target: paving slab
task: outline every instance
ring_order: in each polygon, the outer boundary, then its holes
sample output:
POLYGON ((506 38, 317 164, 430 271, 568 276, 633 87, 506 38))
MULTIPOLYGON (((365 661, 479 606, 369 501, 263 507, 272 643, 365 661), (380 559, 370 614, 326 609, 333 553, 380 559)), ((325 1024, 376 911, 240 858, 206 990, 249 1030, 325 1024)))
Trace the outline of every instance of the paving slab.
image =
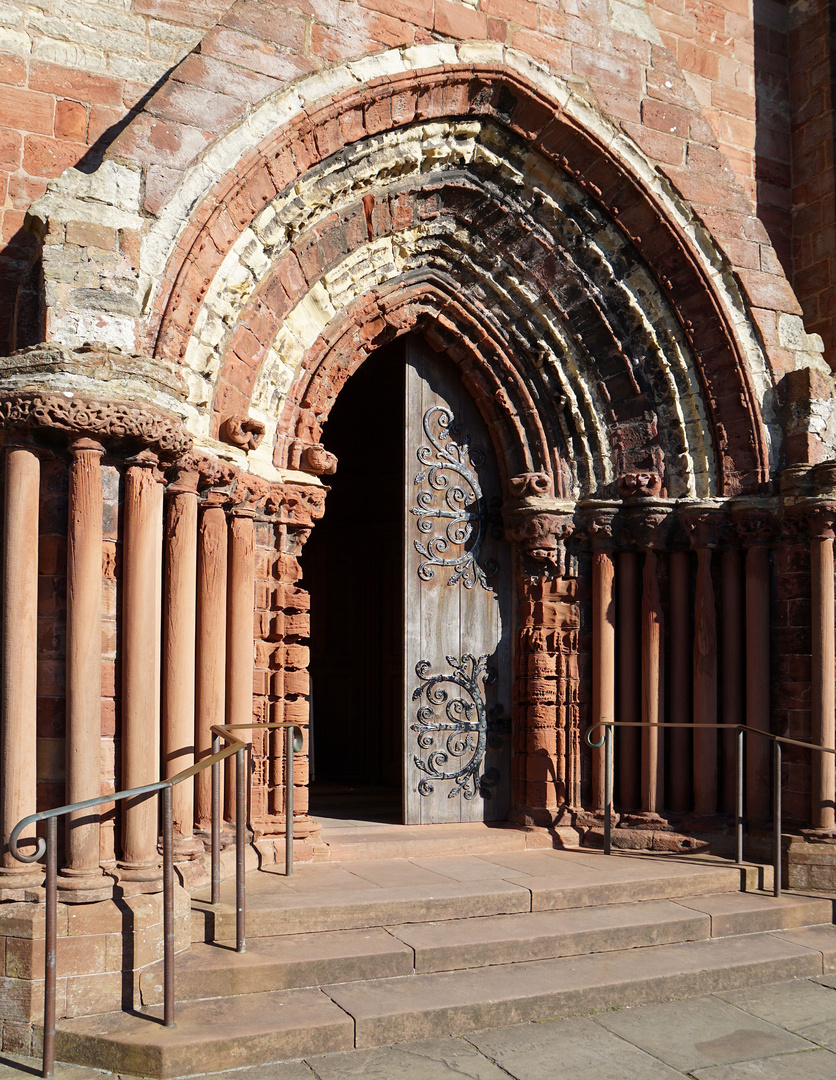
POLYGON ((562 1020, 504 1028, 466 1036, 467 1040, 487 1056, 497 1062, 508 1075, 518 1080, 556 1080, 559 1076, 571 1080, 681 1080, 681 1074, 640 1049, 602 1029, 586 1018, 571 1018, 562 1020))
POLYGON ((460 882, 501 878, 503 868, 481 857, 471 856, 458 856, 453 855, 412 858, 411 862, 449 878, 460 882))
POLYGON ((413 885, 430 885, 449 884, 453 879, 435 870, 423 867, 407 859, 395 859, 393 860, 359 860, 351 864, 350 872, 361 880, 382 887, 413 885))
POLYGON ((826 1050, 814 1050, 777 1056, 766 1059, 756 1059, 744 1062, 697 1070, 691 1074, 695 1080, 832 1080, 836 1073, 836 1056, 826 1050))
POLYGON ((593 1021, 674 1068, 687 1072, 706 1067, 813 1048, 805 1039, 742 1011, 727 1002, 712 996, 619 1010, 595 1016, 593 1021))
POLYGON ((631 1000, 639 1003, 751 985, 754 980, 769 982, 821 973, 820 956, 767 934, 736 938, 711 940, 469 970, 418 975, 405 979, 386 979, 364 984, 345 984, 322 987, 326 993, 356 1020, 356 1046, 367 1047, 415 1038, 441 1035, 611 1008, 631 1000))
POLYGON ((419 972, 444 971, 599 952, 708 938, 711 921, 707 915, 691 912, 676 904, 659 901, 640 904, 593 907, 578 910, 552 911, 424 924, 410 924, 388 927, 392 935, 415 950, 415 970, 419 972))
POLYGON ((467 1042, 456 1037, 385 1047, 375 1050, 308 1058, 307 1062, 317 1080, 402 1080, 443 1080, 448 1077, 470 1080, 507 1080, 508 1073, 486 1058, 467 1042))
POLYGON ((718 997, 740 1009, 763 1020, 805 1037, 807 1029, 818 1024, 832 1022, 836 1016, 836 990, 812 980, 795 980, 790 982, 720 993, 718 997))

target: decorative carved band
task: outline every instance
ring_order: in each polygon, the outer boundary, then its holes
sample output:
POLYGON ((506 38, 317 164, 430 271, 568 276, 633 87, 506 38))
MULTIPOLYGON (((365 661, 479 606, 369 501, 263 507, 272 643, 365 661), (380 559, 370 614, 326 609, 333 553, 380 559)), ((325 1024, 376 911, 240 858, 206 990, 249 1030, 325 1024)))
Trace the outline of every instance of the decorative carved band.
POLYGON ((41 428, 55 429, 78 435, 90 435, 102 440, 135 440, 167 457, 184 454, 191 448, 192 438, 180 421, 161 411, 149 406, 138 406, 123 402, 88 400, 69 394, 17 394, 0 399, 0 431, 41 428))

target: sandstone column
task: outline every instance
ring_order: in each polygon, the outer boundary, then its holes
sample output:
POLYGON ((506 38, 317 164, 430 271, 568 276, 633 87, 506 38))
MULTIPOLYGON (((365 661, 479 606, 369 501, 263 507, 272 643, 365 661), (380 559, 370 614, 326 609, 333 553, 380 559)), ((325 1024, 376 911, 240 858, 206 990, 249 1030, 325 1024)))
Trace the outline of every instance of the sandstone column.
MULTIPOLYGON (((744 506, 737 521, 746 547, 745 566, 745 649, 746 671, 746 725, 768 732, 770 728, 770 601, 769 542, 773 529, 772 517, 761 509, 748 510, 744 506)), ((772 749, 769 740, 753 735, 746 735, 746 797, 747 815, 752 820, 766 820, 770 813, 770 784, 772 749)))
MULTIPOLYGON (((67 564, 66 722, 66 803, 98 797, 101 793, 101 714, 103 502, 101 464, 104 447, 93 440, 77 439, 70 446, 67 564)), ((96 813, 81 811, 68 819, 65 852, 66 865, 62 871, 60 884, 64 898, 91 899, 90 890, 102 890, 104 882, 100 864, 100 827, 96 813)))
MULTIPOLYGON (((254 509, 236 505, 230 510, 227 595, 226 658, 226 724, 250 724, 253 720, 253 680, 254 664, 253 639, 255 572, 254 531, 254 509)), ((226 816, 231 820, 235 815, 234 759, 229 758, 231 768, 227 771, 226 804, 226 816)), ((252 733, 244 731, 239 734, 247 741, 252 733)))
POLYGON ((641 785, 641 810, 652 814, 659 813, 663 801, 662 749, 658 724, 664 722, 664 690, 663 653, 664 619, 659 586, 659 563, 658 548, 663 544, 668 515, 660 509, 649 508, 640 512, 640 516, 635 525, 640 544, 646 549, 642 580, 641 630, 641 720, 649 726, 642 728, 641 785))
MULTIPOLYGON (((811 738, 814 743, 833 748, 836 743, 836 671, 833 666, 836 643, 834 636, 834 527, 836 523, 836 505, 814 509, 808 516, 811 530, 812 658, 811 738)), ((812 799, 811 821, 813 829, 832 833, 836 827, 836 760, 832 754, 811 753, 812 799)))
MULTIPOLYGON (((156 782, 160 774, 160 650, 163 489, 155 455, 147 451, 129 460, 125 483, 122 600, 122 785, 124 789, 156 782)), ((121 878, 140 882, 151 881, 159 877, 158 836, 158 798, 147 797, 123 804, 121 878)))
MULTIPOLYGON (((669 719, 671 723, 691 724, 691 616, 690 583, 691 554, 684 550, 675 550, 669 556, 670 606, 670 693, 669 719)), ((691 809, 691 762, 692 758, 691 733, 687 728, 671 728, 668 733, 670 752, 670 792, 668 801, 672 810, 685 811, 691 809)))
MULTIPOLYGON (((614 508, 597 513, 591 518, 588 527, 592 542, 592 707, 591 725, 615 719, 616 660, 615 655, 616 633, 615 571, 612 544, 612 520, 615 512, 614 508)), ((605 755, 603 747, 592 750, 592 810, 603 810, 605 805, 605 755)), ((606 729, 601 728, 594 733, 597 741, 605 736, 606 729)))
MULTIPOLYGON (((619 670, 618 719, 623 722, 639 721, 641 717, 640 704, 641 653, 640 622, 640 583, 639 554, 634 551, 620 551, 617 557, 617 643, 619 670)), ((639 749, 641 736, 640 728, 623 727, 618 729, 617 740, 619 802, 626 809, 638 809, 641 800, 640 789, 641 766, 639 749)))
MULTIPOLYGON (((743 699, 744 661, 744 631, 742 597, 742 581, 740 551, 733 546, 725 549, 721 556, 722 590, 722 623, 721 627, 722 661, 722 681, 721 716, 723 724, 737 724, 745 722, 743 699)), ((737 732, 726 730, 723 734, 723 809, 728 813, 736 813, 736 784, 737 732)))
MULTIPOLYGON (((201 760, 211 755, 212 739, 211 726, 225 723, 226 612, 227 598, 227 530, 225 508, 228 497, 225 493, 213 491, 208 493, 200 510, 198 544, 195 745, 197 759, 201 760)), ((206 769, 195 778, 195 815, 198 828, 208 830, 211 820, 211 769, 206 769)))
MULTIPOLYGON (((36 812, 36 748, 38 544, 38 528, 40 464, 36 453, 27 445, 6 445, 5 457, 3 582, 2 593, 2 701, 0 705, 0 753, 4 770, 2 793, 2 864, 0 868, 0 895, 8 895, 7 891, 39 884, 43 878, 42 869, 16 861, 8 851, 8 841, 13 828, 22 818, 36 812)), ((24 853, 31 851, 31 845, 21 842, 19 846, 24 853)))
POLYGON ((717 642, 716 609, 711 563, 711 550, 716 545, 722 520, 718 513, 708 512, 691 514, 685 521, 697 556, 697 573, 694 608, 693 695, 694 748, 693 765, 694 809, 698 815, 711 815, 716 813, 718 772, 717 763, 717 705, 717 642))
MULTIPOLYGON (((197 534, 197 472, 182 468, 177 470, 174 481, 168 486, 165 537, 165 565, 166 579, 163 619, 162 725, 164 772, 168 778, 194 764, 195 700, 197 534)), ((186 780, 171 791, 175 857, 183 861, 202 852, 204 846, 193 837, 194 809, 194 783, 186 780)))

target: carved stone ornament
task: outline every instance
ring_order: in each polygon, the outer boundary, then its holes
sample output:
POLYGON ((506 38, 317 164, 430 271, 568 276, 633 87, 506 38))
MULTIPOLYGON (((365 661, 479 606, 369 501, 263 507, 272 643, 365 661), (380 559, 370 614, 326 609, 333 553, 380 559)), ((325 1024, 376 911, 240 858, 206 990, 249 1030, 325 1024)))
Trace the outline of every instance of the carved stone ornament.
POLYGON ((64 394, 13 395, 0 399, 0 430, 12 431, 27 428, 51 428, 78 435, 90 435, 102 441, 131 439, 137 441, 167 457, 184 454, 190 450, 193 440, 180 421, 150 406, 139 406, 121 402, 86 400, 68 392, 64 394))
POLYGON ((301 456, 300 466, 303 470, 319 476, 335 474, 337 469, 337 459, 335 455, 326 450, 322 444, 313 444, 305 448, 301 456))
POLYGON ((561 574, 565 573, 565 551, 564 542, 574 531, 573 519, 567 515, 560 515, 550 511, 527 508, 503 509, 503 517, 506 536, 517 545, 523 556, 541 564, 546 564, 557 569, 561 574))
POLYGON ((521 499, 532 497, 550 497, 554 494, 552 480, 546 472, 529 472, 515 476, 509 480, 509 493, 512 499, 521 499))
POLYGON ((658 472, 646 470, 623 472, 617 479, 617 492, 622 499, 649 498, 657 497, 661 494, 663 483, 663 478, 658 472))
POLYGON ((687 535, 693 548, 713 548, 719 546, 722 540, 724 529, 727 523, 727 518, 722 512, 710 507, 702 508, 694 508, 683 513, 680 519, 683 529, 687 535))
POLYGON ((836 503, 820 503, 806 508, 805 516, 811 536, 817 539, 832 540, 836 537, 836 503))
POLYGON ((257 448, 263 438, 265 431, 265 425, 256 419, 243 415, 236 415, 225 418, 220 429, 220 435, 223 440, 248 452, 257 448))

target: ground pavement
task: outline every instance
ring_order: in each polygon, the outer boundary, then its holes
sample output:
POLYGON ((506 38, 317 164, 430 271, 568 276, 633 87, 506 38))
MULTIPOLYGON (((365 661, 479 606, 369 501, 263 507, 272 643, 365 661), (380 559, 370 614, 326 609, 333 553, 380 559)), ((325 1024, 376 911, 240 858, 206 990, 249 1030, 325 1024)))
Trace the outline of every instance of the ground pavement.
MULTIPOLYGON (((824 976, 670 1002, 617 1009, 596 1014, 514 1026, 460 1036, 317 1056, 308 1059, 212 1074, 213 1080, 449 1080, 655 1080, 836 1080, 836 973, 824 976)), ((39 1073, 29 1065, 16 1064, 7 1056, 0 1055, 0 1080, 24 1080, 39 1073)), ((54 1080, 100 1080, 113 1075, 79 1067, 57 1065, 54 1080)))

